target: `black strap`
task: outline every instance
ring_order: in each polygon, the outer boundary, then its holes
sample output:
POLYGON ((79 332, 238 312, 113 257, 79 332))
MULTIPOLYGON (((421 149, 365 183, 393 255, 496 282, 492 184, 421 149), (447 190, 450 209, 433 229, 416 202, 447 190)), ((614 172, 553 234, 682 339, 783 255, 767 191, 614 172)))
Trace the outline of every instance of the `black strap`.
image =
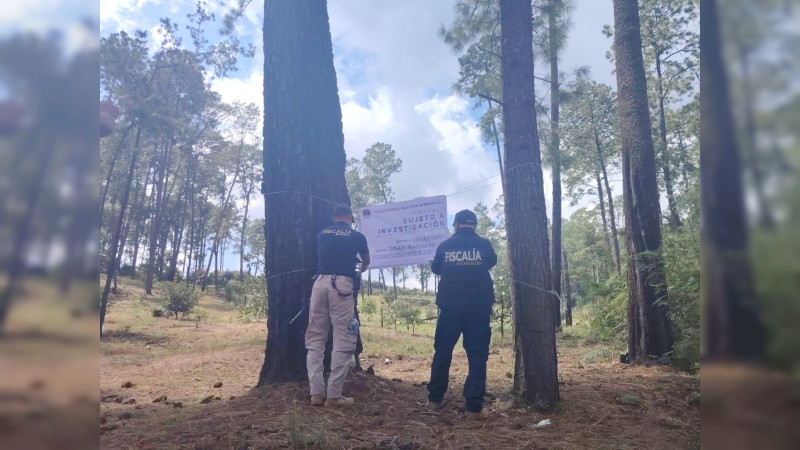
POLYGON ((353 291, 348 292, 344 292, 340 291, 336 285, 336 275, 331 275, 331 285, 337 292, 340 297, 347 297, 352 295, 353 291))

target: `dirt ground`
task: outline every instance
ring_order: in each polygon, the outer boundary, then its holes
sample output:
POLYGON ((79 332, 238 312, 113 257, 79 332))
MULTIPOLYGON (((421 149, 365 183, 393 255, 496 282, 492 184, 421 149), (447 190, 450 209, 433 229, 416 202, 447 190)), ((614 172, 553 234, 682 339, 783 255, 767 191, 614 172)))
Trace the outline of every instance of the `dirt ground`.
POLYGON ((203 323, 149 318, 151 304, 130 287, 110 311, 107 335, 101 343, 101 447, 131 449, 194 448, 366 448, 397 449, 438 448, 698 448, 700 439, 699 379, 669 367, 635 367, 607 361, 588 361, 584 357, 594 344, 572 335, 559 338, 559 368, 562 400, 553 413, 543 414, 529 409, 510 392, 513 357, 508 346, 493 346, 489 360, 487 407, 493 417, 480 424, 465 421, 460 391, 467 373, 466 354, 458 347, 451 368, 451 387, 440 415, 423 412, 433 343, 430 337, 366 326, 362 328, 365 339, 362 367, 372 366, 375 374, 350 374, 345 386, 345 394, 355 397, 356 407, 341 411, 309 407, 306 383, 290 383, 253 389, 263 357, 265 331, 262 323, 244 324, 237 322, 236 312, 223 301, 206 296, 200 304, 209 311, 209 320, 203 323), (621 395, 638 396, 639 405, 622 404, 621 395), (543 419, 550 419, 551 425, 536 427, 543 419), (384 342, 371 348, 370 342, 384 342))

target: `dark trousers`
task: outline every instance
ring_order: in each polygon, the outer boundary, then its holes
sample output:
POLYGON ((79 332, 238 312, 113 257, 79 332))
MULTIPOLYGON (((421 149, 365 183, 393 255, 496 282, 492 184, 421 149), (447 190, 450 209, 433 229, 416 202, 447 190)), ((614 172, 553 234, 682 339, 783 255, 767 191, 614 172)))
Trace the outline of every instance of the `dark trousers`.
POLYGON ((431 375, 428 387, 428 400, 432 402, 441 403, 448 387, 449 373, 453 350, 459 338, 463 333, 463 345, 468 357, 469 372, 464 385, 463 395, 465 399, 467 411, 478 412, 482 410, 486 384, 486 366, 488 358, 491 333, 490 324, 490 312, 471 313, 442 309, 440 311, 435 333, 434 348, 435 352, 431 368, 431 375))

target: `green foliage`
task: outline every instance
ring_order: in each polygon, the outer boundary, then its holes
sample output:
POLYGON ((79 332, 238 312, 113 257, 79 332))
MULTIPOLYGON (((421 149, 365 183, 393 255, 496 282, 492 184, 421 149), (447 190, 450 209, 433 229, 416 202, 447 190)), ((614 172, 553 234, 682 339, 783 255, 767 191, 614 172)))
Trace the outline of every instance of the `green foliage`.
POLYGON ((388 290, 383 293, 382 297, 384 320, 385 324, 391 323, 396 325, 398 318, 397 310, 398 308, 397 295, 390 290, 388 290))
POLYGON ((417 307, 408 303, 402 302, 397 302, 395 306, 396 313, 397 317, 405 323, 407 327, 413 325, 420 323, 420 309, 417 307))
POLYGON ((664 232, 663 241, 664 267, 669 292, 668 303, 673 324, 675 339, 673 354, 673 361, 675 365, 685 370, 693 370, 699 361, 701 336, 700 295, 700 253, 699 230, 692 229, 690 223, 684 223, 685 232, 664 232))
POLYGON ((263 277, 246 276, 243 285, 242 303, 239 304, 239 319, 244 322, 250 322, 263 320, 267 314, 267 291, 265 281, 263 277))
POLYGON ((247 248, 245 252, 244 259, 247 266, 254 276, 258 275, 260 269, 264 266, 265 244, 264 226, 265 220, 262 218, 254 220, 247 225, 246 236, 247 248))
POLYGON ((603 284, 593 286, 587 297, 592 299, 588 305, 590 321, 590 337, 599 340, 603 340, 622 345, 627 341, 627 298, 624 279, 612 274, 603 284))
POLYGON ((793 217, 785 224, 779 228, 771 231, 759 231, 754 233, 751 246, 752 264, 756 282, 757 294, 760 301, 759 309, 769 332, 767 356, 772 363, 780 367, 793 370, 794 374, 800 373, 800 348, 797 344, 800 340, 800 330, 797 326, 800 321, 800 303, 797 299, 800 288, 800 241, 797 230, 800 230, 798 217, 793 217))
POLYGON ((573 205, 578 204, 586 195, 597 196, 596 176, 602 177, 604 171, 611 172, 619 165, 620 153, 618 148, 616 95, 610 86, 592 81, 585 81, 578 84, 573 91, 567 93, 561 117, 561 145, 564 183, 573 205))
POLYGON ((360 313, 365 314, 371 316, 375 314, 378 310, 378 306, 376 301, 370 297, 366 297, 363 301, 359 302, 359 307, 360 313))
POLYGON ((203 308, 199 307, 195 307, 190 314, 186 317, 195 322, 197 328, 199 328, 200 323, 207 320, 209 315, 207 310, 203 308))
POLYGON ((224 288, 224 296, 227 301, 233 303, 238 304, 243 301, 244 291, 244 287, 243 283, 238 280, 234 279, 227 282, 224 288))
POLYGON ((372 201, 382 202, 386 203, 394 200, 394 196, 393 191, 390 185, 390 180, 392 176, 400 171, 402 167, 402 160, 396 156, 396 153, 390 144, 378 142, 367 149, 362 160, 363 176, 366 190, 369 194, 372 201))
POLYGON ((158 285, 158 290, 164 295, 163 302, 164 310, 171 315, 174 313, 176 320, 180 314, 186 315, 192 311, 198 303, 199 296, 194 286, 180 282, 163 282, 158 285))

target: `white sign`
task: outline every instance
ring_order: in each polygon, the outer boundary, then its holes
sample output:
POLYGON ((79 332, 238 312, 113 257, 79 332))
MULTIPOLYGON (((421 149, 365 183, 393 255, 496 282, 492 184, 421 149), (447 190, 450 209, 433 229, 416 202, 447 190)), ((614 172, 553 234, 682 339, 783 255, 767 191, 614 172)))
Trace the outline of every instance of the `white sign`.
POLYGON ((419 198, 412 200, 365 207, 359 213, 359 231, 365 235, 370 251, 371 262, 369 267, 375 269, 396 266, 404 266, 429 263, 434 257, 436 249, 440 243, 449 237, 447 222, 446 196, 440 196, 419 198))

